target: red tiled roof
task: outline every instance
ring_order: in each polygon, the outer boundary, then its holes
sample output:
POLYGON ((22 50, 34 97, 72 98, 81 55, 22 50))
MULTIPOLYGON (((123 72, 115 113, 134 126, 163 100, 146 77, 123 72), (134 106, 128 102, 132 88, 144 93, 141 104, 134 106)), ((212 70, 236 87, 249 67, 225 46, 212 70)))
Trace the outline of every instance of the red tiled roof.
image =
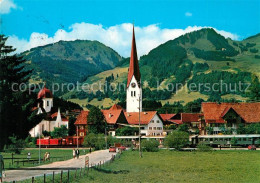
POLYGON ((112 110, 108 109, 110 110, 102 110, 102 112, 105 118, 105 121, 109 124, 115 124, 117 123, 121 113, 123 112, 122 109, 118 110, 112 110))
POLYGON ((200 116, 203 114, 197 113, 181 113, 181 119, 183 123, 195 122, 199 122, 200 116))
POLYGON ((38 97, 38 99, 43 98, 53 98, 52 92, 48 89, 47 89, 45 85, 44 84, 44 88, 39 91, 37 99, 38 97))
POLYGON ((183 124, 182 120, 174 119, 170 119, 169 121, 173 123, 178 124, 178 125, 183 124))
POLYGON ((119 105, 115 104, 108 110, 122 110, 123 108, 119 105))
POLYGON ((225 122, 223 118, 227 112, 231 109, 233 109, 245 122, 250 123, 260 122, 260 103, 223 103, 219 104, 217 103, 211 102, 209 103, 202 103, 202 110, 204 114, 205 120, 208 123, 223 123, 225 122))
POLYGON ((89 111, 81 111, 81 112, 78 116, 75 123, 73 124, 78 125, 87 125, 87 118, 89 111))
POLYGON ((176 115, 177 114, 159 114, 163 121, 167 121, 171 119, 172 117, 176 115))
MULTIPOLYGON (((141 112, 140 115, 140 124, 145 124, 145 125, 149 123, 155 115, 156 115, 157 111, 150 111, 146 112, 141 112)), ((139 112, 124 112, 126 119, 128 123, 134 125, 138 125, 139 123, 139 112)))
POLYGON ((134 27, 133 28, 132 45, 131 52, 130 63, 129 67, 127 83, 127 87, 129 87, 129 85, 133 76, 135 76, 136 81, 137 79, 138 84, 140 84, 141 75, 140 73, 138 61, 136 46, 135 38, 134 27))

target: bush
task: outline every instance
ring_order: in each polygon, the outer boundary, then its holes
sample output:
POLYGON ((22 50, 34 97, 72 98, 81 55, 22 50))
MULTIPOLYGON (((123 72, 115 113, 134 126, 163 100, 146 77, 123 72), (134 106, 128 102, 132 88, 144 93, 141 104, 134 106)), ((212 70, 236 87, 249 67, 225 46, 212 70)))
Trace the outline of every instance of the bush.
POLYGON ((97 150, 104 149, 106 145, 105 138, 104 134, 99 134, 89 133, 85 138, 83 144, 84 147, 91 147, 96 149, 94 150, 97 150))
POLYGON ((17 137, 15 136, 11 136, 13 137, 9 137, 9 139, 11 142, 9 145, 4 147, 5 152, 13 152, 17 154, 20 154, 23 149, 24 149, 25 145, 25 141, 21 139, 17 139, 17 137))
POLYGON ((139 128, 133 127, 126 126, 126 127, 116 129, 116 135, 119 136, 129 136, 138 134, 139 130, 137 129, 139 128))
POLYGON ((150 152, 157 152, 159 150, 158 145, 159 147, 159 142, 157 140, 153 139, 148 139, 150 140, 143 140, 141 143, 142 146, 145 151, 150 152))
POLYGON ((197 150, 197 151, 202 152, 210 152, 214 149, 213 148, 205 144, 201 143, 199 145, 198 143, 197 150))
POLYGON ((54 131, 53 131, 50 133, 53 138, 61 138, 68 135, 68 130, 66 126, 62 125, 60 128, 54 127, 54 131))
POLYGON ((188 144, 189 140, 189 134, 186 132, 176 130, 174 131, 165 138, 165 144, 167 147, 174 148, 178 150, 179 150, 188 144))

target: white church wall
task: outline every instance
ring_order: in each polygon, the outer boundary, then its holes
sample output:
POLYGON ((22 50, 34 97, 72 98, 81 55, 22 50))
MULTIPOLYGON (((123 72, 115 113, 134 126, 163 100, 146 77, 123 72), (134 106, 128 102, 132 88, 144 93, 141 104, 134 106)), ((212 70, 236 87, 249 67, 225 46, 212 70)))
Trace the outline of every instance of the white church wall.
POLYGON ((126 111, 129 112, 139 112, 139 95, 141 100, 140 104, 140 108, 142 112, 142 88, 139 88, 137 81, 134 76, 133 76, 130 83, 128 88, 127 89, 127 100, 126 111), (136 84, 134 88, 132 83, 136 84))

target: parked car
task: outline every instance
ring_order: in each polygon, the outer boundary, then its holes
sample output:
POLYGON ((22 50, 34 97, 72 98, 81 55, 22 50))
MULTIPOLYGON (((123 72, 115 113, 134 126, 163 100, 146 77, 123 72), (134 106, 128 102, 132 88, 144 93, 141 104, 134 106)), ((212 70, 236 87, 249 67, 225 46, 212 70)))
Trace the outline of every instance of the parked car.
POLYGON ((248 148, 248 150, 256 150, 256 146, 254 145, 249 145, 248 148))
POLYGON ((109 152, 116 152, 116 147, 111 146, 109 149, 109 152))
POLYGON ((122 150, 122 151, 126 150, 126 147, 125 146, 122 146, 118 147, 118 150, 122 150))

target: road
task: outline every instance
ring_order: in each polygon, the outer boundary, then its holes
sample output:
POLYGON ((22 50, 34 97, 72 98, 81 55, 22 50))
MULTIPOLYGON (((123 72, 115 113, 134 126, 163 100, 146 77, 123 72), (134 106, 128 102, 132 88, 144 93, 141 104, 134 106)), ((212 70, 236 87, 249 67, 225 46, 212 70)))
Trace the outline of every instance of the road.
POLYGON ((45 165, 41 165, 36 167, 27 168, 22 170, 12 170, 6 171, 6 176, 3 180, 4 182, 21 181, 19 180, 31 179, 29 178, 40 176, 44 174, 51 174, 54 172, 52 171, 60 172, 62 168, 63 169, 70 169, 81 168, 85 166, 85 156, 89 156, 89 164, 97 164, 101 161, 105 161, 105 162, 111 159, 112 155, 115 155, 115 153, 109 153, 108 150, 102 150, 98 151, 95 151, 90 154, 80 156, 79 159, 72 159, 64 161, 55 162, 50 164, 45 165), (38 170, 33 170, 36 169, 38 170))

